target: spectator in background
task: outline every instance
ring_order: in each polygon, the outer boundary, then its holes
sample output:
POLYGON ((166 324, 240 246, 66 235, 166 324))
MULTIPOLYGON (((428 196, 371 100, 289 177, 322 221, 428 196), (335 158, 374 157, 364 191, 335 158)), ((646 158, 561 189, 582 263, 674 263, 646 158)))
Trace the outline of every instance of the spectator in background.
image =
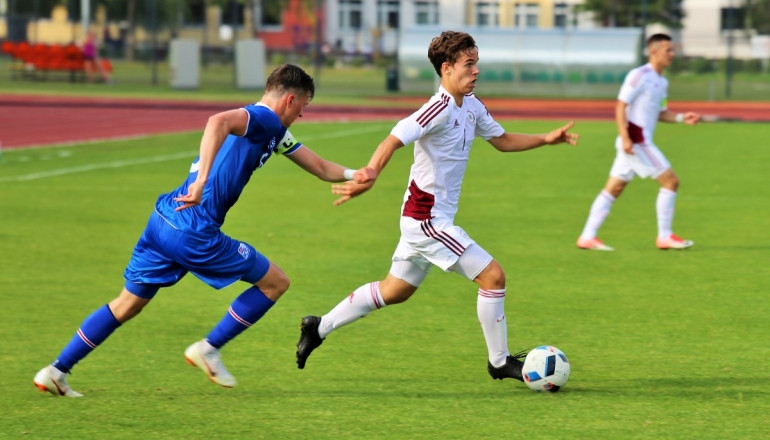
POLYGON ((95 73, 98 73, 102 81, 108 84, 112 84, 111 78, 98 54, 98 49, 95 34, 93 31, 89 31, 83 44, 82 49, 85 71, 89 82, 94 82, 94 77, 95 73))

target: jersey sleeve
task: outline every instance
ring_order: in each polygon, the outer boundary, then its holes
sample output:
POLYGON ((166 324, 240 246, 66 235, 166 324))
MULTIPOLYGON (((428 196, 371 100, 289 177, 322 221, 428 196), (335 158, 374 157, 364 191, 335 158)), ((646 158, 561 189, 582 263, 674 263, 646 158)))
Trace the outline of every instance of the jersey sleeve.
POLYGON ((617 99, 628 104, 632 102, 642 91, 645 80, 643 70, 633 70, 627 74, 620 89, 617 99))
POLYGON ((392 130, 390 134, 398 138, 405 145, 412 143, 444 124, 448 116, 446 101, 436 100, 431 100, 424 105, 417 111, 408 117, 400 120, 392 130))
POLYGON ((481 110, 478 114, 477 118, 477 122, 475 130, 475 135, 487 140, 500 136, 505 133, 505 129, 498 123, 494 119, 487 110, 485 106, 481 105, 481 110))
POLYGON ((268 113, 266 113, 270 110, 263 106, 255 105, 249 105, 242 108, 247 112, 249 120, 248 121, 246 131, 242 136, 251 139, 249 140, 254 140, 265 132, 269 132, 270 128, 267 124, 273 122, 268 113))
POLYGON ((297 141, 293 136, 288 129, 287 129, 284 135, 281 140, 277 144, 275 150, 274 150, 276 154, 285 155, 291 155, 296 151, 302 146, 301 142, 297 141))

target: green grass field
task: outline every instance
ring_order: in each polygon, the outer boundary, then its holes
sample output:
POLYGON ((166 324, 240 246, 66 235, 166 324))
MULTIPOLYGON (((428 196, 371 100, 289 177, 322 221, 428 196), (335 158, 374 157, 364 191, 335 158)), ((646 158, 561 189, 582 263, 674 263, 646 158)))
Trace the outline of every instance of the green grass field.
MULTIPOLYGON (((476 287, 458 276, 433 270, 419 292, 407 304, 389 307, 331 335, 300 371, 293 363, 301 316, 324 313, 359 285, 385 276, 398 235, 398 214, 412 152, 399 151, 371 193, 336 208, 329 187, 282 158, 273 159, 255 175, 225 224, 226 233, 253 244, 292 277, 292 288, 260 322, 223 349, 224 361, 240 383, 234 390, 217 387, 184 361, 183 350, 210 330, 245 285, 234 285, 217 292, 191 276, 161 293, 141 315, 125 325, 73 370, 69 384, 87 396, 80 399, 55 398, 34 389, 31 377, 55 357, 87 315, 119 293, 124 266, 158 195, 180 184, 197 150, 200 132, 66 147, 4 151, 0 165, 0 286, 4 398, 0 402, 0 438, 155 438, 476 439, 758 439, 770 432, 770 374, 767 339, 770 298, 770 249, 766 127, 758 124, 667 125, 659 128, 657 140, 682 179, 675 226, 676 232, 697 242, 693 250, 662 252, 654 248, 656 183, 635 181, 616 204, 600 235, 616 253, 578 251, 574 244, 591 203, 604 182, 613 156, 613 123, 579 123, 574 129, 582 135, 580 147, 559 146, 505 156, 480 141, 472 153, 457 221, 504 265, 508 281, 507 307, 511 351, 546 343, 561 347, 571 359, 572 375, 562 393, 536 394, 517 382, 491 380, 486 371, 486 349, 475 311, 476 287)), ((320 154, 353 167, 364 165, 379 140, 388 133, 391 123, 329 124, 298 123, 291 131, 320 154)), ((505 123, 513 131, 540 132, 556 126, 557 122, 505 123)))

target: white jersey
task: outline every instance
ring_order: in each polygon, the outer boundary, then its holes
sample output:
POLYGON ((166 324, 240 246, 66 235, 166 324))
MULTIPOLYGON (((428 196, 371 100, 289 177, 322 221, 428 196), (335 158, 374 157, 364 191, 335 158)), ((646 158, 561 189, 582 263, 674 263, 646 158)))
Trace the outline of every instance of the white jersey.
POLYGON ((489 114, 484 105, 472 94, 464 96, 462 107, 458 107, 452 96, 441 86, 437 93, 415 113, 397 123, 390 133, 406 145, 414 142, 414 162, 410 170, 409 182, 402 207, 402 216, 422 220, 434 218, 453 222, 457 210, 461 187, 472 143, 475 137, 479 136, 486 140, 502 135, 505 131, 489 114))
POLYGON ((634 143, 653 143, 653 135, 660 113, 667 109, 667 94, 668 82, 666 78, 660 75, 649 63, 629 71, 618 94, 618 99, 628 104, 626 115, 628 123, 628 132, 631 139, 634 143))

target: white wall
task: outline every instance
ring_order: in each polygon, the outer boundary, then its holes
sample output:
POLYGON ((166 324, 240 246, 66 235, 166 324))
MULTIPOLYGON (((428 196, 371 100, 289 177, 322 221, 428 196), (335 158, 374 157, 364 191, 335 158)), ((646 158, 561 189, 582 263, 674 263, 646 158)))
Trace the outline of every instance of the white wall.
MULTIPOLYGON (((721 8, 731 6, 738 7, 744 1, 732 0, 684 0, 683 5, 685 16, 681 33, 682 39, 682 48, 685 56, 699 56, 712 59, 726 57, 728 53, 728 33, 720 31, 721 21, 721 8)), ((752 58, 750 40, 743 31, 733 32, 733 41, 732 56, 738 58, 752 58)))

